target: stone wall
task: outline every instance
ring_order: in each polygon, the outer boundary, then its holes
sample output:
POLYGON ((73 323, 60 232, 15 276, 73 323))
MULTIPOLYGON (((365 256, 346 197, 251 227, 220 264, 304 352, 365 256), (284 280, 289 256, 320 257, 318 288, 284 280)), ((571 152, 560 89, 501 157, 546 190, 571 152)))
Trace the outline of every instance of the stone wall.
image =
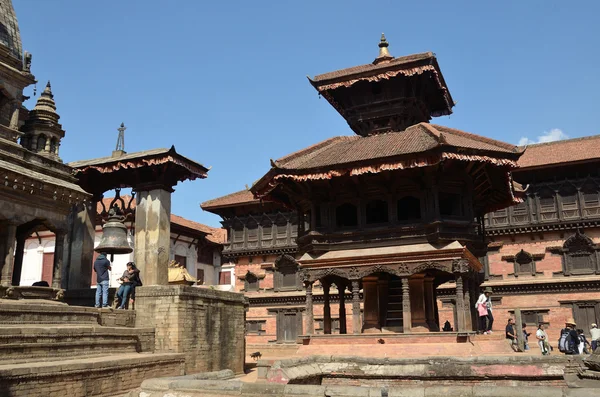
POLYGON ((246 300, 242 294, 188 286, 170 285, 172 286, 159 286, 139 287, 136 291, 136 327, 155 327, 156 352, 184 353, 186 358, 186 373, 229 369, 237 373, 243 373, 245 357, 245 320, 246 300))

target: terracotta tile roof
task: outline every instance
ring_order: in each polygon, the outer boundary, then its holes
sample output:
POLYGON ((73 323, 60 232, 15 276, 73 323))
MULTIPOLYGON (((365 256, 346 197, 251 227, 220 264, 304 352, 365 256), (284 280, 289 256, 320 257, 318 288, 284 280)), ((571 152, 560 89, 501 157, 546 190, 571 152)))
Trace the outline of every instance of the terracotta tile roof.
MULTIPOLYGON (((172 224, 198 231, 206 234, 206 239, 211 242, 218 244, 222 244, 226 242, 226 230, 220 228, 216 228, 196 222, 187 219, 171 213, 170 220, 172 224)), ((100 214, 103 210, 102 203, 104 203, 106 210, 108 210, 112 201, 114 200, 114 197, 107 197, 102 199, 102 202, 97 202, 97 213, 100 214)), ((128 205, 131 199, 131 195, 123 195, 122 197, 126 205, 128 205)), ((134 199, 131 205, 131 209, 135 209, 136 205, 136 201, 134 199)))
POLYGON ((567 163, 589 161, 589 160, 600 159, 600 135, 591 136, 545 143, 535 144, 527 146, 525 151, 518 163, 521 168, 533 168, 542 167, 567 163))
POLYGON ((358 74, 363 74, 371 72, 379 73, 387 69, 393 68, 397 69, 398 66, 412 63, 417 61, 430 60, 436 59, 432 52, 425 52, 406 56, 396 57, 389 62, 385 62, 377 64, 370 63, 370 64, 361 65, 343 69, 318 75, 311 79, 313 82, 317 83, 358 74))
POLYGON ((445 145, 473 151, 482 151, 496 153, 501 157, 518 154, 517 147, 509 144, 450 128, 426 123, 422 123, 409 127, 405 131, 374 135, 365 137, 355 136, 348 136, 334 137, 312 146, 284 157, 274 162, 277 168, 290 170, 313 169, 363 162, 405 155, 422 153, 445 145))
POLYGON ((245 189, 234 193, 207 201, 201 204, 201 208, 208 211, 214 209, 232 206, 237 206, 245 204, 256 204, 260 202, 259 200, 254 198, 254 196, 250 190, 245 189))

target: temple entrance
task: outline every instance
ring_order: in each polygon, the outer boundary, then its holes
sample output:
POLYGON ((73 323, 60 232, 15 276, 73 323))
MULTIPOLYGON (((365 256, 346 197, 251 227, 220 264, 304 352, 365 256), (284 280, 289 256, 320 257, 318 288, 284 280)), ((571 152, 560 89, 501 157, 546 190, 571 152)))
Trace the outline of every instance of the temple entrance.
POLYGON ((405 321, 411 323, 408 328, 412 332, 440 332, 439 319, 436 301, 436 287, 454 276, 434 270, 415 274, 408 277, 402 278, 395 275, 384 273, 376 273, 362 278, 364 301, 364 312, 363 333, 386 332, 405 332, 405 321), (403 288, 403 279, 405 284, 409 288, 403 288))

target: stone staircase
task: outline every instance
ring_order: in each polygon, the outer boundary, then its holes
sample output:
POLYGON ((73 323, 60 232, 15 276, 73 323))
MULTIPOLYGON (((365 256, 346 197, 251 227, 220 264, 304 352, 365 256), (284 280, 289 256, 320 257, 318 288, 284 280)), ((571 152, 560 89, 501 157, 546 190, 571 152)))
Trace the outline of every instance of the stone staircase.
POLYGON ((135 312, 72 306, 50 301, 22 301, 0 300, 0 396, 40 396, 49 397, 58 396, 112 396, 138 387, 144 379, 160 376, 176 376, 184 374, 185 360, 183 354, 163 353, 154 353, 155 335, 153 328, 135 328, 135 312))

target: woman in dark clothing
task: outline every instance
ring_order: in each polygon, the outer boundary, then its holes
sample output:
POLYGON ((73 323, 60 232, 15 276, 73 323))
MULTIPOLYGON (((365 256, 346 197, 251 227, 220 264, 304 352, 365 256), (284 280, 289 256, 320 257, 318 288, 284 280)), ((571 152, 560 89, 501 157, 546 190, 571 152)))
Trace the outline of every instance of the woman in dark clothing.
POLYGON ((117 294, 120 301, 120 305, 116 308, 121 309, 125 309, 128 305, 128 301, 133 294, 136 286, 141 285, 141 282, 139 276, 140 271, 136 267, 132 261, 127 264, 127 270, 124 271, 123 276, 119 279, 123 282, 117 294))

